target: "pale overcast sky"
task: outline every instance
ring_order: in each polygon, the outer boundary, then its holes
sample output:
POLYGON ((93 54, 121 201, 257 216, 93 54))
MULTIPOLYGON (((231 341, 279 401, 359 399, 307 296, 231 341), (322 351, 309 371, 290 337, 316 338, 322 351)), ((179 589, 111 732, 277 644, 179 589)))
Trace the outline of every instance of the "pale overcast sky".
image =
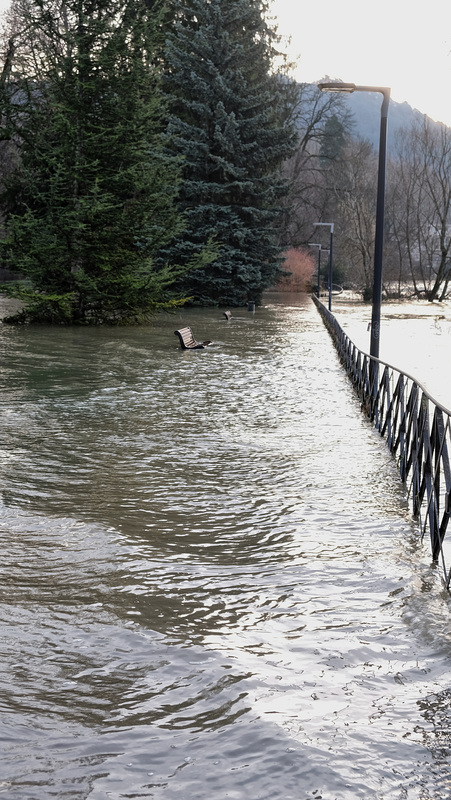
MULTIPOLYGON (((371 3, 366 0, 272 0, 272 14, 276 19, 280 33, 285 37, 291 36, 291 46, 285 43, 291 59, 300 56, 295 76, 300 82, 314 82, 325 76, 364 85, 390 86, 394 101, 406 102, 435 119, 451 126, 451 0, 431 0, 421 5, 410 0, 381 0, 371 3)), ((10 1, 0 0, 0 14, 10 1)))
POLYGON ((451 0, 430 0, 426 3, 416 3, 411 0, 378 0, 372 4, 365 0, 321 0, 317 2, 298 0, 272 0, 272 15, 277 18, 279 33, 293 38, 289 49, 290 58, 300 55, 296 76, 300 82, 314 82, 325 76, 363 85, 391 87, 394 101, 408 103, 434 119, 451 126, 451 0))

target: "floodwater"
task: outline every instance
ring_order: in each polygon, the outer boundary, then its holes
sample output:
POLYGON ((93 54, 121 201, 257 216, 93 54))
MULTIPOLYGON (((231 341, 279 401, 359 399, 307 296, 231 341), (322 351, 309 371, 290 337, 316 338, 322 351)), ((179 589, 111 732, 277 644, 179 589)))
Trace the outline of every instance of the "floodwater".
MULTIPOLYGON (((451 372, 449 368, 451 349, 451 302, 401 301, 382 302, 381 317, 380 358, 417 379, 435 399, 451 411, 451 372)), ((368 326, 371 320, 371 305, 353 301, 346 293, 332 298, 332 311, 343 329, 356 346, 364 352, 369 353, 370 343, 370 334, 368 326)))
POLYGON ((451 630, 450 601, 418 533, 392 457, 362 413, 315 306, 307 296, 269 295, 255 313, 237 309, 228 322, 217 309, 187 310, 159 318, 153 326, 131 329, 0 328, 2 458, 0 528, 2 560, 0 638, 0 796, 6 800, 154 798, 158 800, 342 800, 437 800, 451 797, 451 630), (203 350, 182 352, 173 331, 186 325, 213 345, 203 350))

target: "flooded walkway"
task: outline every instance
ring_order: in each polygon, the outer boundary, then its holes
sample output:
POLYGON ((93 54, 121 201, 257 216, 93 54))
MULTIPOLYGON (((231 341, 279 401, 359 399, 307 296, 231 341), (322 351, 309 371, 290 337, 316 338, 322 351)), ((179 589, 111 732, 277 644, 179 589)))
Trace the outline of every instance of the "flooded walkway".
POLYGON ((182 311, 145 329, 0 329, 2 442, 0 529, 2 560, 0 638, 1 719, 0 795, 11 800, 155 798, 159 800, 276 800, 435 799, 449 797, 451 633, 449 600, 419 538, 391 455, 361 412, 320 317, 309 297, 272 295, 255 314, 236 310, 229 322, 216 310, 182 311), (173 331, 190 324, 196 337, 214 341, 206 350, 182 352, 173 331))

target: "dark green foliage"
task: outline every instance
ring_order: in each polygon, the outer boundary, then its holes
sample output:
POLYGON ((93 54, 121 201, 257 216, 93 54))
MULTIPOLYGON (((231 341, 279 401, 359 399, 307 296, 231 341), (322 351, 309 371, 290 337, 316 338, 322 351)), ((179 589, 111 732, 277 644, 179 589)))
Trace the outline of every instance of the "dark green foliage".
POLYGON ((178 263, 184 263, 209 241, 215 241, 219 252, 218 258, 207 268, 191 272, 178 284, 183 293, 193 295, 195 301, 203 304, 242 305, 249 299, 259 301, 263 290, 274 283, 279 273, 280 205, 287 188, 281 176, 281 164, 292 151, 297 136, 290 122, 294 86, 283 74, 272 72, 276 38, 264 19, 265 4, 259 0, 191 0, 187 3, 175 0, 175 27, 166 51, 167 66, 165 86, 172 99, 169 133, 175 153, 184 159, 183 178, 180 187, 180 206, 185 215, 186 228, 163 253, 178 263))
POLYGON ((320 153, 321 162, 323 166, 328 166, 331 162, 335 161, 342 156, 346 142, 346 138, 345 127, 342 121, 335 114, 326 120, 324 128, 324 132, 321 144, 320 153))
POLYGON ((181 227, 174 203, 178 177, 178 162, 164 152, 162 139, 164 104, 160 90, 157 58, 161 36, 161 20, 156 6, 137 0, 67 0, 61 4, 43 0, 29 0, 26 13, 29 36, 17 45, 23 56, 3 88, 4 137, 13 135, 19 150, 18 166, 7 180, 3 196, 8 234, 1 247, 5 264, 30 279, 39 296, 30 306, 28 318, 58 319, 65 322, 116 321, 134 319, 172 303, 168 289, 180 272, 163 265, 156 267, 153 257, 181 227))

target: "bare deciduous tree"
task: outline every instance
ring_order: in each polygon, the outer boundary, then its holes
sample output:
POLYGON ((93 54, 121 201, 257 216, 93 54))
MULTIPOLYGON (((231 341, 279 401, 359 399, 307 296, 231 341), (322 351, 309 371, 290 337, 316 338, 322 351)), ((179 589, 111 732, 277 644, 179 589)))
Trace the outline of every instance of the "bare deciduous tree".
POLYGON ((447 126, 432 122, 426 115, 422 121, 401 132, 397 140, 395 158, 391 168, 390 218, 393 224, 393 237, 397 245, 400 265, 407 265, 415 296, 425 296, 429 301, 442 300, 448 295, 451 272, 451 131, 447 126))
POLYGON ((346 261, 348 273, 355 288, 362 292, 364 299, 370 299, 372 290, 374 251, 376 194, 375 190, 377 170, 377 158, 373 147, 369 141, 362 139, 350 139, 346 146, 340 163, 335 170, 336 217, 340 228, 340 250, 342 260, 346 261))
POLYGON ((327 134, 327 123, 333 118, 337 119, 343 131, 347 134, 351 128, 351 120, 350 115, 343 103, 343 98, 333 93, 325 95, 313 84, 300 84, 296 106, 293 110, 293 115, 299 134, 299 141, 296 151, 285 166, 291 189, 286 208, 286 218, 284 228, 286 232, 286 241, 282 244, 296 247, 307 244, 315 221, 321 219, 327 211, 330 198, 325 177, 325 160, 322 156, 323 147, 327 134))

